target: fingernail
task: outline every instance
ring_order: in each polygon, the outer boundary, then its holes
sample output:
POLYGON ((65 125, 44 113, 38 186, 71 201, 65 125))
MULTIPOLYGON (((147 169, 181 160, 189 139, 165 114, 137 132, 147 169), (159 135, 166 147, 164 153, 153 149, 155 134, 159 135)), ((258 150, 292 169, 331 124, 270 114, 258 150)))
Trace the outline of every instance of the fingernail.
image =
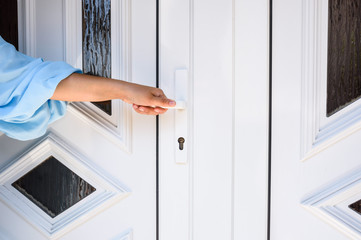
POLYGON ((138 109, 138 106, 137 105, 133 105, 134 108, 137 109, 138 109))
POLYGON ((176 102, 174 101, 169 101, 169 105, 174 106, 176 105, 176 102))
POLYGON ((139 112, 140 111, 144 112, 144 109, 143 108, 139 108, 139 112))
POLYGON ((154 111, 158 113, 160 113, 160 109, 155 108, 154 111))

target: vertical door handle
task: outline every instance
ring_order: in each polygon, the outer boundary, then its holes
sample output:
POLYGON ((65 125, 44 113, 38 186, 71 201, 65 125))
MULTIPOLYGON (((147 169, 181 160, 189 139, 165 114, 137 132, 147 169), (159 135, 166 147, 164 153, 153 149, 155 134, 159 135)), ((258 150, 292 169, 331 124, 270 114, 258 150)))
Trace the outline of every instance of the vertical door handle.
POLYGON ((175 71, 174 85, 175 93, 175 99, 177 103, 175 107, 175 128, 174 126, 175 136, 174 142, 175 148, 175 160, 177 164, 186 164, 188 156, 187 151, 188 153, 188 116, 187 112, 188 112, 187 104, 188 96, 188 69, 180 69, 175 71))

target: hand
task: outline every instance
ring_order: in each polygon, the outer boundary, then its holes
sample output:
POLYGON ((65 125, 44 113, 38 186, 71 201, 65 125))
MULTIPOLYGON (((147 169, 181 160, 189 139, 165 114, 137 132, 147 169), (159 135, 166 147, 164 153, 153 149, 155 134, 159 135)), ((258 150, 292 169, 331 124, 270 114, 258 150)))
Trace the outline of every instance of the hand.
POLYGON ((156 115, 165 113, 168 110, 162 107, 173 107, 177 104, 175 101, 167 98, 164 93, 161 89, 131 83, 130 82, 126 88, 126 93, 123 99, 124 101, 133 105, 133 108, 137 113, 149 115, 156 115))

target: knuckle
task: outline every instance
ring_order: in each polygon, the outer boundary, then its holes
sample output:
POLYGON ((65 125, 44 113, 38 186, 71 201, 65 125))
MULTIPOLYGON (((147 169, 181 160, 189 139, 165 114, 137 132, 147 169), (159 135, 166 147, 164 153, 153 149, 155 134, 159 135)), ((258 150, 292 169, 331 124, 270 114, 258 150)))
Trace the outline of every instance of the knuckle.
POLYGON ((165 94, 164 93, 162 89, 157 88, 156 87, 155 92, 157 96, 161 96, 165 94))

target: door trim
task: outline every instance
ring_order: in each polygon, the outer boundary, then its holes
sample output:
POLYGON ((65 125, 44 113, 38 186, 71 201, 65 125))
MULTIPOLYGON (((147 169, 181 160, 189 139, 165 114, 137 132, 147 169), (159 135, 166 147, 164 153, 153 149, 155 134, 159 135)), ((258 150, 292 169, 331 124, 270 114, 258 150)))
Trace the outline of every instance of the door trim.
MULTIPOLYGON (((122 103, 120 100, 112 100, 112 116, 108 115, 92 104, 87 102, 75 102, 70 104, 68 108, 69 112, 73 114, 90 126, 102 134, 115 144, 128 153, 132 152, 132 133, 131 129, 132 115, 131 105, 122 103)), ((111 28, 112 34, 111 41, 113 46, 111 51, 112 59, 112 78, 119 79, 132 82, 131 70, 131 21, 131 8, 129 0, 124 0, 118 1, 112 0, 111 5, 111 10, 121 14, 111 14, 111 28)), ((76 68, 82 69, 82 22, 81 20, 82 12, 81 0, 62 0, 63 32, 64 37, 63 41, 64 47, 63 60, 76 68)), ((34 57, 38 57, 36 51, 36 39, 37 31, 35 22, 36 20, 36 1, 30 1, 18 0, 18 12, 24 14, 19 14, 19 49, 27 55, 34 57)))
POLYGON ((266 0, 258 0, 254 1, 242 0, 233 2, 235 10, 234 14, 235 24, 234 28, 235 56, 235 67, 234 92, 235 97, 234 116, 235 120, 234 139, 234 230, 233 239, 267 239, 268 231, 269 186, 270 158, 270 133, 271 93, 270 70, 271 58, 270 40, 272 36, 270 27, 271 21, 271 7, 272 1, 266 0))
MULTIPOLYGON (((75 115, 128 153, 132 153, 132 145, 131 147, 132 137, 131 125, 132 119, 132 111, 130 106, 121 102, 120 100, 112 100, 112 116, 110 116, 91 103, 85 102, 75 102, 69 105, 69 112, 75 115)), ((123 0, 119 1, 111 0, 111 11, 119 14, 111 14, 111 43, 112 47, 111 54, 112 70, 111 77, 117 79, 132 82, 131 67, 131 4, 129 0, 123 0)), ((64 61, 72 65, 77 68, 82 69, 82 17, 82 6, 80 0, 63 0, 64 40, 64 44, 65 54, 64 61)))
POLYGON ((326 111, 327 89, 327 66, 328 32, 328 1, 324 0, 304 0, 302 8, 302 90, 302 111, 301 152, 300 159, 304 161, 316 155, 327 148, 359 130, 361 127, 361 102, 357 101, 353 102, 331 115, 327 117, 326 111))
POLYGON ((14 210, 48 238, 51 239, 59 238, 90 218, 100 212, 117 202, 127 197, 131 193, 130 189, 118 180, 113 178, 88 158, 75 147, 68 144, 62 138, 51 132, 50 132, 18 158, 14 160, 8 165, 0 169, 0 199, 14 210), (52 218, 15 188, 11 184, 51 156, 54 157, 69 169, 97 189, 94 192, 74 205, 58 215, 52 218))
POLYGON ((269 46, 268 44, 269 52, 269 88, 268 93, 269 91, 269 111, 268 109, 269 114, 268 135, 268 191, 267 212, 267 240, 271 240, 271 208, 272 178, 272 143, 272 52, 272 45, 273 37, 272 39, 273 19, 273 0, 269 0, 269 46))
MULTIPOLYGON (((175 121, 174 110, 170 110, 159 117, 159 240, 165 240, 169 239, 178 240, 191 239, 191 215, 192 203, 191 196, 192 192, 191 179, 192 149, 188 149, 188 164, 175 164, 175 155, 176 149, 174 144, 175 132, 174 134, 175 121)), ((193 75, 192 70, 192 36, 193 32, 192 27, 192 5, 191 1, 178 0, 174 1, 165 1, 161 0, 158 2, 159 20, 158 29, 159 62, 159 85, 168 97, 174 98, 174 78, 176 69, 188 69, 189 77, 189 82, 192 82, 193 75)), ((189 84, 188 104, 188 139, 185 140, 192 146, 192 120, 192 84, 189 84)))

